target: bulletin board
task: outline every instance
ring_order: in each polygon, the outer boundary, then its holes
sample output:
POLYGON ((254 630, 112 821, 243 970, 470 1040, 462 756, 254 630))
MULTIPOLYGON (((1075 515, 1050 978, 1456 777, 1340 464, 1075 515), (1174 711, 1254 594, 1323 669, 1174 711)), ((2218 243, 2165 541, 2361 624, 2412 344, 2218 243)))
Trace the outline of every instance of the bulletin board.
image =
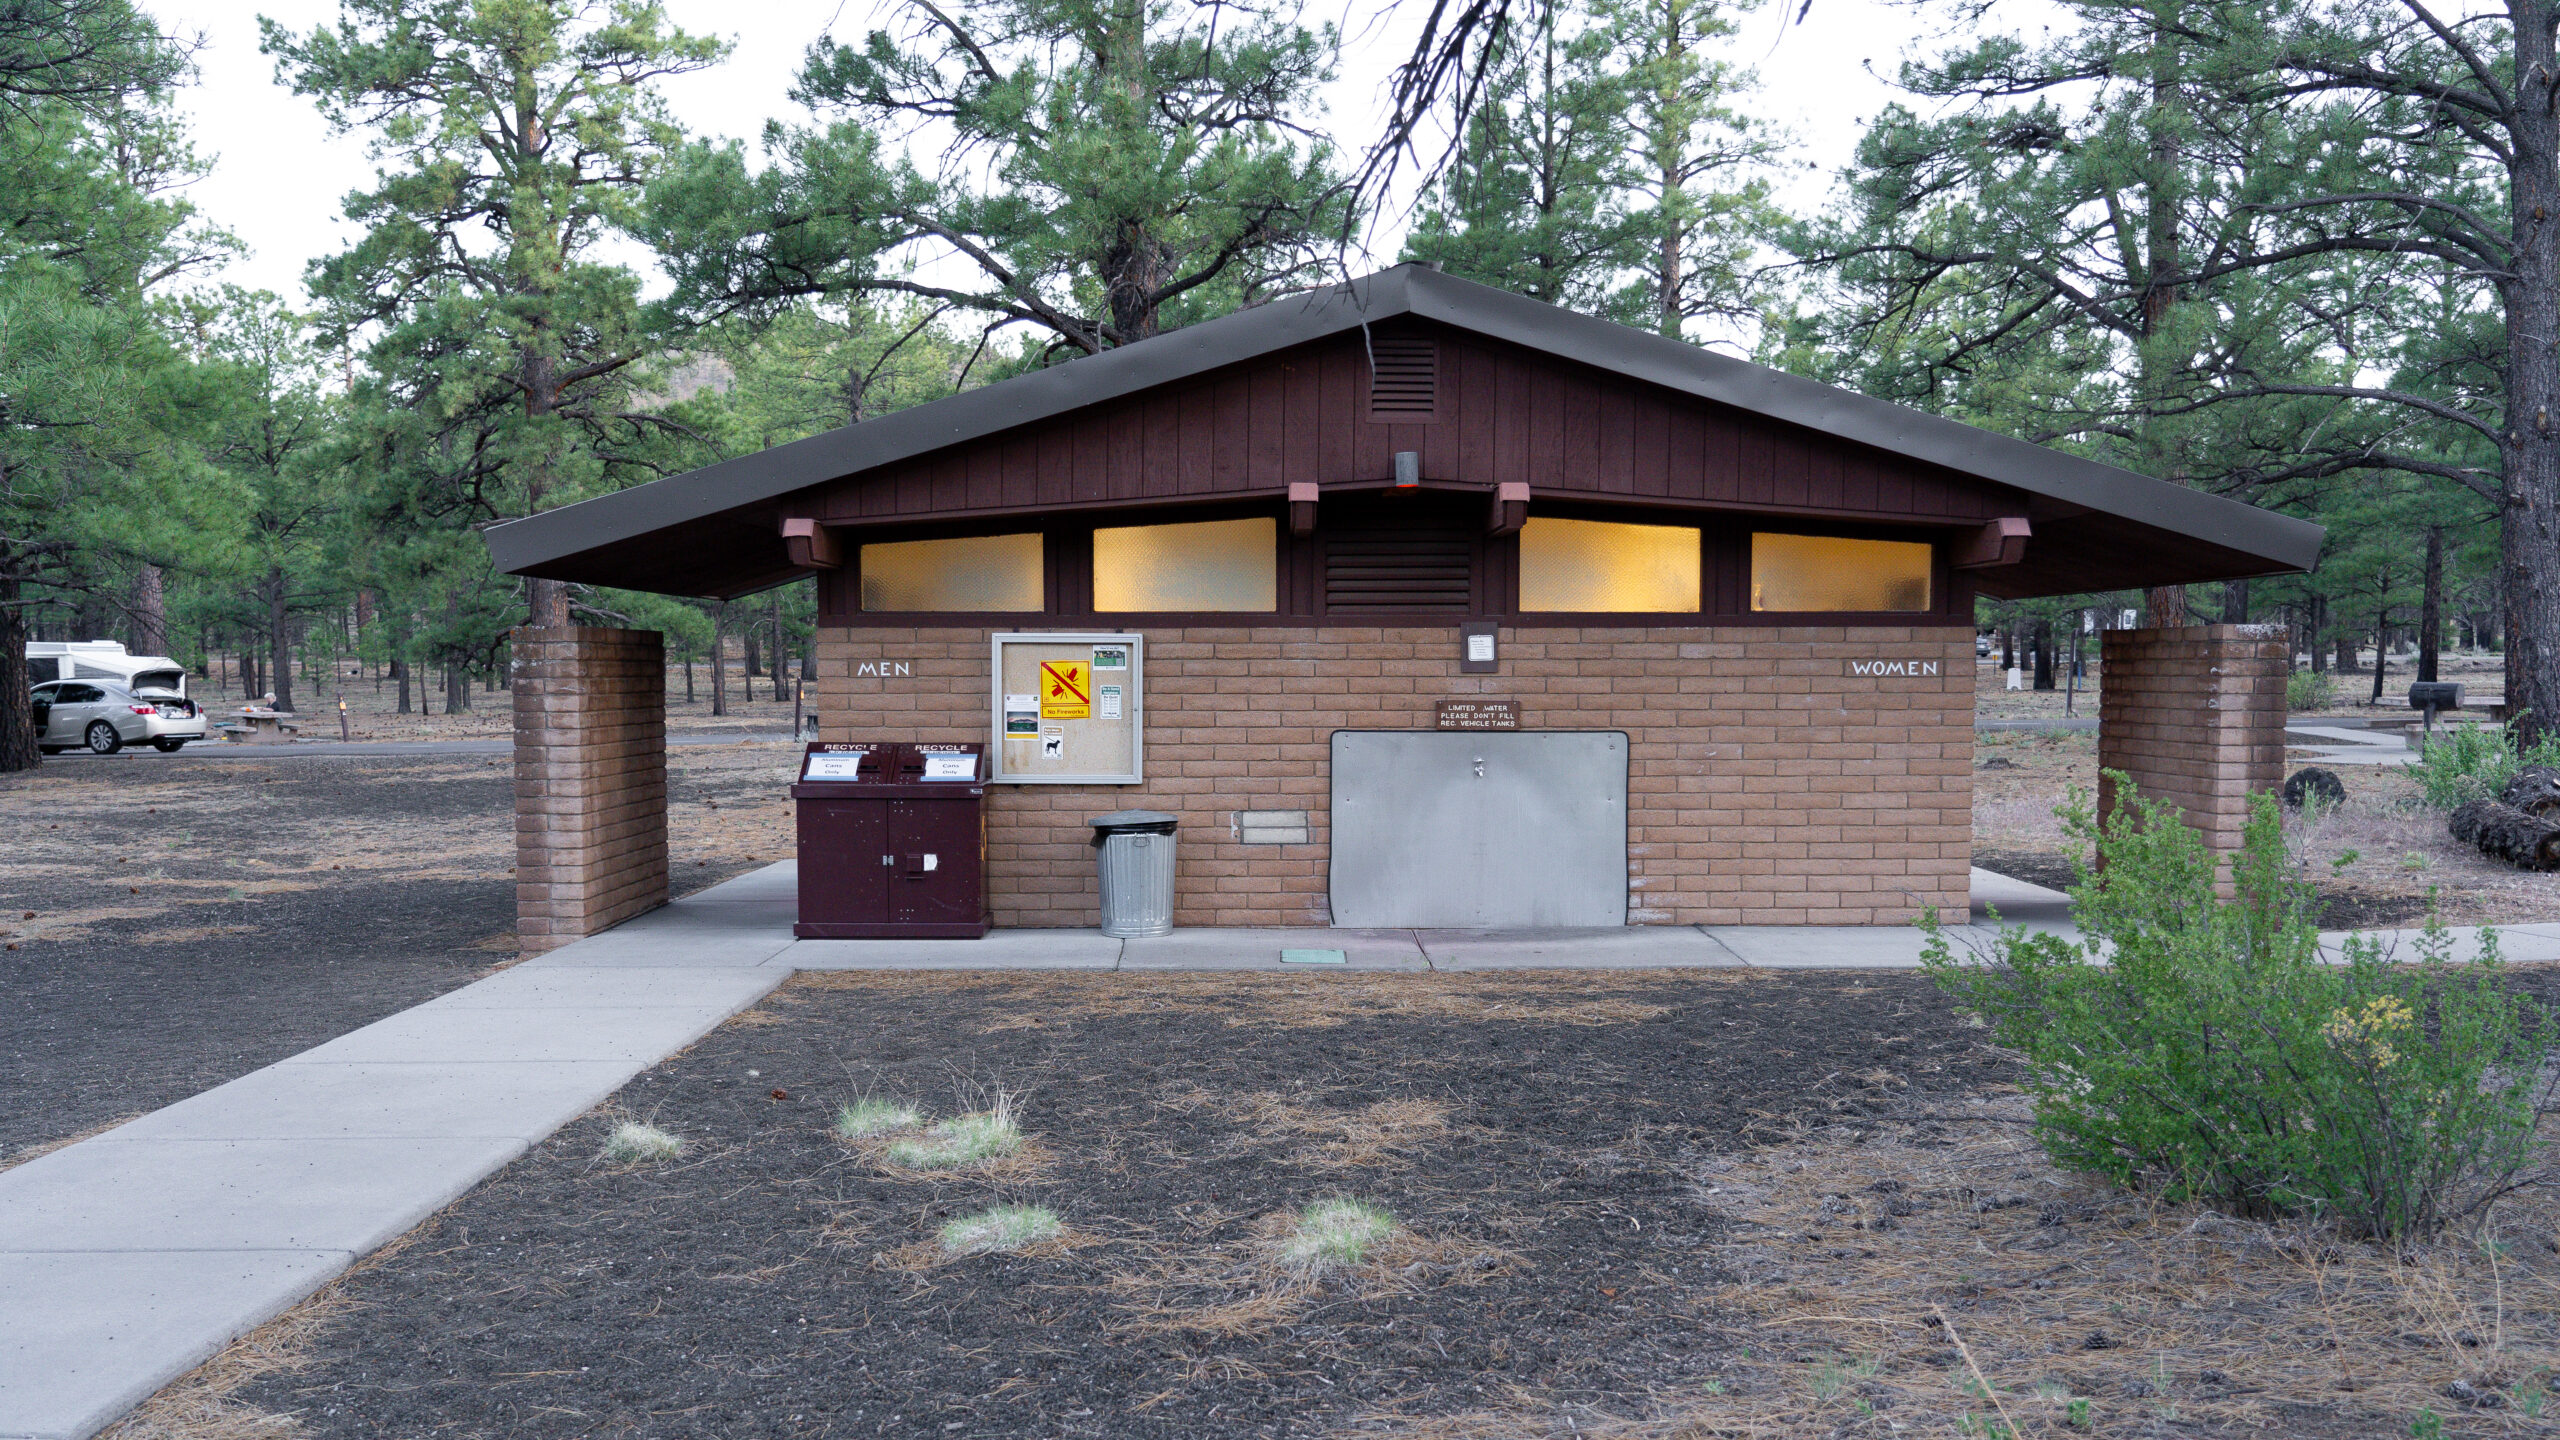
POLYGON ((992 636, 992 782, 1006 783, 1137 784, 1143 779, 1143 697, 1141 636, 1121 633, 1000 633, 992 636))

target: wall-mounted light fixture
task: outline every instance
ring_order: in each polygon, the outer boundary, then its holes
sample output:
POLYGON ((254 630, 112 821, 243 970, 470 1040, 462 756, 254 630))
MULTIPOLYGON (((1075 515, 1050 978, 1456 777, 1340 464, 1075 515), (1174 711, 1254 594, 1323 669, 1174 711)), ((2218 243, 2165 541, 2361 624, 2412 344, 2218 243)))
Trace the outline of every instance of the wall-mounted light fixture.
POLYGON ((1498 623, 1493 621, 1467 621, 1460 625, 1461 649, 1459 672, 1463 674, 1493 674, 1499 671, 1498 644, 1498 623))

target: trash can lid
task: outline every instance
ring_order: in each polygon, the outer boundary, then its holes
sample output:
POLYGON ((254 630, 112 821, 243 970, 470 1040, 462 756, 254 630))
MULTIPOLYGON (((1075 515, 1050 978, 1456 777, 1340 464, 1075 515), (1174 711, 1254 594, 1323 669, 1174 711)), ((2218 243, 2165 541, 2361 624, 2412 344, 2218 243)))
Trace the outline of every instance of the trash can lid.
POLYGON ((1127 810, 1093 818, 1088 823, 1098 831, 1111 832, 1139 830, 1160 833, 1170 833, 1178 822, 1178 816, 1169 813, 1146 810, 1127 810))

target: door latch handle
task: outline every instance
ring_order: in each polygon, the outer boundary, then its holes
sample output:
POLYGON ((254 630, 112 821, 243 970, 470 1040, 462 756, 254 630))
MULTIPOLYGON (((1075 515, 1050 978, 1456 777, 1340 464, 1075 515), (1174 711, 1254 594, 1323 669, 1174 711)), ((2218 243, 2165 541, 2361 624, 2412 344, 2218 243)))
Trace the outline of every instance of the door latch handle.
POLYGON ((1485 760, 1481 757, 1476 757, 1473 762, 1474 775, 1478 778, 1486 778, 1485 760))

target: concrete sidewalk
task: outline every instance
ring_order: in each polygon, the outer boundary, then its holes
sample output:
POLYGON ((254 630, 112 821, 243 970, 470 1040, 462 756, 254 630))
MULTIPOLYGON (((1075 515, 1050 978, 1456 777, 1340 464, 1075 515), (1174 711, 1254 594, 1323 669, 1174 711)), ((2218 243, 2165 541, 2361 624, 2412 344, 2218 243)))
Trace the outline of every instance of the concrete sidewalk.
POLYGON ((758 1000, 791 972, 766 962, 789 944, 789 875, 752 874, 429 1002, 107 1132, 0 1173, 0 1438, 80 1440, 445 1205, 648 1068, 758 1000), (781 883, 780 929, 770 924, 781 883))
MULTIPOLYGON (((0 1173, 0 1440, 84 1440, 158 1389, 409 1229, 653 1065, 758 1000, 798 969, 1404 972, 1587 968, 1905 969, 1917 965, 1922 939, 1911 927, 1639 927, 1562 931, 1198 929, 1125 942, 1088 930, 997 931, 978 941, 794 941, 795 867, 787 861, 742 876, 95 1137, 0 1173), (1340 964, 1291 963, 1282 952, 1341 952, 1340 964)), ((1989 944, 1993 907, 2005 922, 2074 935, 2065 895, 1976 869, 1973 917, 1950 930, 1958 943, 1989 944)), ((2509 959, 2560 960, 2560 924, 2501 928, 2509 959)), ((2415 932, 2386 932, 2403 950, 2415 932)), ((2478 932, 2456 932, 2466 954, 2478 932)))

